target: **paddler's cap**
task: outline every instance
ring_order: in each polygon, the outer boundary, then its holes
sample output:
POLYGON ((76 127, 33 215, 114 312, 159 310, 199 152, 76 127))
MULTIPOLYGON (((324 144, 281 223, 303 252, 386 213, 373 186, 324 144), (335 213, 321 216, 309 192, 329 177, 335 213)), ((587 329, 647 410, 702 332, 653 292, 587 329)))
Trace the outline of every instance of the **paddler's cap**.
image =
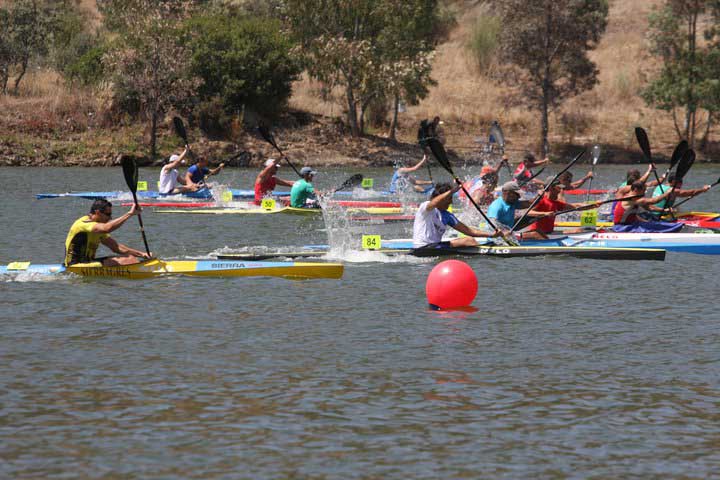
POLYGON ((174 154, 172 155, 171 155, 168 161, 168 163, 170 163, 174 162, 180 158, 180 156, 175 154, 174 154))
POLYGON ((487 174, 494 173, 493 170, 493 168, 489 166, 483 166, 480 173, 482 177, 483 176, 487 174))
POLYGON ((311 175, 316 175, 317 172, 313 170, 309 167, 302 167, 300 171, 300 175, 303 176, 310 174, 311 175))
POLYGON ((271 158, 270 158, 264 163, 265 167, 270 167, 268 166, 274 165, 279 168, 280 166, 279 162, 278 164, 275 163, 275 159, 271 158))
POLYGON ((510 181, 505 183, 502 187, 502 191, 512 192, 516 192, 520 191, 520 187, 516 181, 510 181))

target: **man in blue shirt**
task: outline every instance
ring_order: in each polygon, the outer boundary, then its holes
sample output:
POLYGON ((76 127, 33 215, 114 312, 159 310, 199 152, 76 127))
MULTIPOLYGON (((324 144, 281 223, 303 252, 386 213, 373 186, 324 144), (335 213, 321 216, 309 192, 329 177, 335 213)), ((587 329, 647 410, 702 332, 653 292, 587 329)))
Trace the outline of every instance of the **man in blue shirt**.
POLYGON ((189 168, 186 174, 185 182, 186 186, 201 188, 205 185, 205 178, 218 173, 224 168, 224 163, 221 163, 216 169, 208 169, 208 160, 202 156, 194 165, 189 168))
POLYGON ((518 209, 529 208, 531 201, 520 201, 520 187, 516 181, 510 181, 502 185, 502 195, 491 203, 487 213, 489 218, 497 220, 500 223, 499 228, 505 227, 512 228, 515 223, 515 211, 518 209))

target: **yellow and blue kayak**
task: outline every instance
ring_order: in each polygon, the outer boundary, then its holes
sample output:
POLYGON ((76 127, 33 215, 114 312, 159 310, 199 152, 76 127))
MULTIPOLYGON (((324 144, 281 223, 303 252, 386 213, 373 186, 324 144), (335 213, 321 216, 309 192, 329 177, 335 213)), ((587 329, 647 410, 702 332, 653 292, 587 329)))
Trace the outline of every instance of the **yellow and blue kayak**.
POLYGON ((69 273, 91 277, 110 277, 132 279, 142 279, 173 275, 209 277, 252 277, 261 276, 294 279, 311 279, 315 278, 338 279, 342 277, 344 268, 343 264, 329 263, 268 262, 208 260, 175 260, 165 261, 157 259, 153 259, 133 265, 105 267, 99 262, 77 264, 67 267, 60 264, 33 264, 29 262, 13 262, 5 266, 0 266, 0 275, 27 273, 47 275, 69 273))

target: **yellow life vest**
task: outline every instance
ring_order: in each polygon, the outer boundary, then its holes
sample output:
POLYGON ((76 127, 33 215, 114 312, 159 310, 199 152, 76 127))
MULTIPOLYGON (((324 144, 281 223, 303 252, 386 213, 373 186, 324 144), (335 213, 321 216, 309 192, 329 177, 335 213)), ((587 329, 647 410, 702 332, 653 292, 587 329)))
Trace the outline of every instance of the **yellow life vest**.
POLYGON ((78 263, 86 263, 91 262, 95 259, 96 251, 101 241, 109 237, 109 234, 93 232, 93 228, 97 223, 90 220, 89 216, 86 215, 75 221, 71 227, 68 233, 65 244, 65 259, 64 263, 66 266, 78 263))

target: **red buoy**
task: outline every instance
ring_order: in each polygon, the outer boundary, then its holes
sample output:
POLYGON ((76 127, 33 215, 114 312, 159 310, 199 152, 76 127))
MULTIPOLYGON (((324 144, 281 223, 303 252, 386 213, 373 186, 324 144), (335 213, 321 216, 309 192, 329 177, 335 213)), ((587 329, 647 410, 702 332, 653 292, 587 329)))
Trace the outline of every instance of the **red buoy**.
POLYGON ((475 273, 469 265, 459 260, 446 260, 435 266, 428 276, 426 284, 426 294, 431 309, 449 309, 469 306, 475 298, 478 290, 478 282, 475 273))

